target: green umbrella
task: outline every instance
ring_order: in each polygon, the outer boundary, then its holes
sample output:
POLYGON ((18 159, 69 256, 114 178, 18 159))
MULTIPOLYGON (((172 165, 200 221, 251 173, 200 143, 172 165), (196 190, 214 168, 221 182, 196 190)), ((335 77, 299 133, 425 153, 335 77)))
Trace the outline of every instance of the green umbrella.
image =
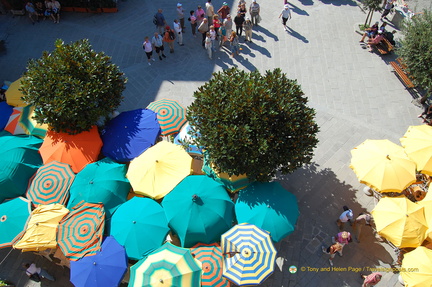
POLYGON ((269 232, 274 242, 278 242, 294 231, 299 214, 296 196, 286 190, 277 182, 262 183, 256 182, 239 192, 239 196, 235 205, 236 216, 239 223, 249 223, 254 225, 269 232))
POLYGON ((126 172, 126 165, 117 163, 108 158, 105 158, 97 162, 88 165, 76 175, 75 179, 70 189, 70 198, 67 206, 69 209, 82 201, 93 203, 103 203, 107 218, 110 218, 113 213, 122 203, 126 202, 126 199, 131 187, 129 181, 125 176, 126 172))
POLYGON ((22 197, 19 197, 12 200, 0 204, 0 248, 11 247, 15 241, 19 239, 24 231, 26 224, 31 212, 31 205, 30 201, 22 197))
POLYGON ((223 186, 207 176, 203 175, 196 175, 187 177, 170 192, 163 200, 162 205, 168 220, 169 225, 172 229, 179 237, 183 247, 191 247, 199 242, 210 244, 219 241, 222 234, 231 228, 234 214, 233 204, 229 197, 227 192, 223 186))
POLYGON ((38 149, 42 143, 41 139, 32 136, 20 135, 12 135, 8 132, 1 130, 0 135, 0 203, 9 198, 14 198, 25 194, 30 179, 42 164, 42 159, 38 152, 38 149))
POLYGON ((125 247, 127 255, 130 259, 139 260, 147 253, 161 246, 169 232, 168 223, 161 205, 152 199, 139 197, 134 197, 119 207, 111 218, 110 227, 110 233, 119 243, 125 247))

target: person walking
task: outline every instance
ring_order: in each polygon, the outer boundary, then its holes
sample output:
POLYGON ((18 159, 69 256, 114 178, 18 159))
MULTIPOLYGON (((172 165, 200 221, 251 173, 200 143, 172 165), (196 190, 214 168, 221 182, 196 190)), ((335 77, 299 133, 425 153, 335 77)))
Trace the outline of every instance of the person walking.
POLYGON ((184 11, 184 10, 181 3, 178 3, 177 6, 177 17, 179 20, 182 31, 183 33, 185 29, 185 23, 184 16, 185 18, 184 11))
POLYGON ((164 15, 162 14, 163 10, 162 9, 158 9, 158 11, 154 16, 153 22, 156 26, 157 30, 160 36, 161 35, 162 35, 164 31, 164 27, 166 26, 166 21, 164 15))
POLYGON ((213 21, 213 15, 215 14, 213 4, 212 6, 211 0, 208 0, 206 4, 206 14, 208 21, 208 23, 212 23, 213 21))
POLYGON ((235 55, 239 55, 239 39, 236 33, 237 32, 232 31, 232 32, 229 39, 231 50, 231 57, 235 58, 235 55))
POLYGON ((205 49, 205 43, 206 35, 209 30, 209 27, 207 18, 204 18, 198 28, 198 30, 202 35, 202 45, 205 49))
POLYGON ((211 36, 210 32, 207 32, 206 35, 204 47, 207 51, 208 55, 209 58, 212 59, 212 43, 211 36))
POLYGON ((190 13, 190 18, 189 16, 188 21, 190 21, 191 29, 193 36, 196 37, 197 20, 197 19, 193 10, 191 10, 190 13))
POLYGON ((211 41, 211 47, 213 52, 216 52, 216 47, 217 35, 217 31, 216 31, 214 26, 212 26, 214 25, 210 26, 209 30, 211 41))
POLYGON ((243 28, 243 24, 245 20, 245 19, 238 11, 236 18, 235 16, 234 21, 236 28, 236 35, 241 36, 243 28))
POLYGON ((183 34, 182 30, 181 25, 177 19, 175 19, 173 25, 174 30, 176 34, 178 44, 181 46, 184 46, 183 41, 183 34))
POLYGON ((223 21, 223 25, 226 31, 225 33, 227 38, 231 35, 233 24, 233 22, 230 14, 228 14, 226 19, 223 21))
POLYGON ((249 17, 246 17, 245 22, 243 24, 243 28, 245 32, 245 42, 248 41, 251 43, 252 43, 252 29, 253 25, 252 22, 249 17))
POLYGON ((394 2, 397 0, 386 0, 384 7, 384 10, 381 16, 381 20, 382 22, 383 18, 387 20, 388 20, 387 16, 390 12, 393 7, 394 7, 394 2))
POLYGON ((349 232, 345 231, 341 232, 340 232, 334 237, 332 237, 332 243, 336 243, 336 242, 340 243, 342 247, 341 248, 338 252, 341 257, 343 256, 343 250, 344 246, 348 244, 350 242, 352 242, 351 234, 349 232))
POLYGON ((164 56, 164 51, 163 40, 162 36, 157 33, 159 32, 155 32, 154 34, 154 38, 153 36, 151 41, 153 46, 153 47, 158 55, 160 60, 162 60, 162 57, 166 58, 165 54, 164 56))
POLYGON ((368 276, 361 274, 362 279, 364 279, 364 281, 362 285, 362 287, 370 287, 374 286, 380 282, 382 277, 381 273, 375 272, 368 275, 366 275, 368 276))
POLYGON ((290 8, 288 4, 286 4, 285 3, 284 8, 279 16, 280 19, 282 16, 282 23, 284 27, 284 30, 287 31, 288 29, 288 28, 286 24, 289 19, 291 19, 291 12, 290 8))
POLYGON ((363 212, 359 214, 359 215, 355 220, 353 224, 354 235, 357 242, 360 243, 360 237, 362 229, 364 225, 371 226, 370 222, 371 220, 371 215, 368 213, 363 212))
POLYGON ((326 249, 323 245, 322 248, 322 252, 330 255, 329 262, 330 265, 333 266, 333 260, 335 256, 336 252, 340 251, 342 248, 341 244, 337 242, 336 242, 330 246, 327 248, 326 249))
POLYGON ((40 278, 45 279, 52 281, 55 281, 55 278, 46 271, 46 270, 39 267, 37 267, 35 263, 30 263, 32 264, 27 263, 22 266, 26 269, 26 275, 30 277, 33 277, 31 276, 38 278, 40 282, 40 278))
POLYGON ((222 22, 226 19, 228 14, 230 13, 230 9, 227 3, 228 2, 223 2, 222 6, 217 12, 220 17, 220 18, 222 22))
POLYGON ((249 11, 251 18, 252 24, 256 26, 258 26, 258 25, 260 21, 260 6, 257 2, 256 0, 253 0, 250 6, 249 11))
POLYGON ((202 22, 202 21, 205 17, 206 14, 205 13, 204 9, 202 9, 201 5, 198 5, 197 8, 196 12, 195 10, 195 15, 197 19, 197 26, 199 27, 202 22))
POLYGON ((175 34, 176 36, 177 34, 169 27, 171 26, 166 26, 163 38, 163 42, 167 43, 170 49, 170 53, 174 53, 174 42, 176 38, 175 34))
POLYGON ((143 44, 143 48, 146 54, 148 61, 148 65, 151 65, 151 61, 155 61, 155 60, 152 56, 153 47, 151 42, 150 41, 148 36, 146 36, 144 41, 143 44))
POLYGON ((344 211, 337 220, 336 223, 339 229, 339 231, 342 231, 346 222, 349 222, 351 226, 351 221, 353 218, 353 213, 351 209, 350 209, 346 206, 343 207, 344 211))

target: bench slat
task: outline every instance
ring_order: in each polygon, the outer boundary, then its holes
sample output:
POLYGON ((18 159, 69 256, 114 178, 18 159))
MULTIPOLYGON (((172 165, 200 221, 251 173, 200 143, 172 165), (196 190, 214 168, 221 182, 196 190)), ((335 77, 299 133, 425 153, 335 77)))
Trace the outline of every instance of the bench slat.
POLYGON ((391 65, 398 76, 402 81, 407 88, 414 88, 415 86, 412 82, 407 75, 398 64, 399 63, 394 62, 390 62, 391 65))

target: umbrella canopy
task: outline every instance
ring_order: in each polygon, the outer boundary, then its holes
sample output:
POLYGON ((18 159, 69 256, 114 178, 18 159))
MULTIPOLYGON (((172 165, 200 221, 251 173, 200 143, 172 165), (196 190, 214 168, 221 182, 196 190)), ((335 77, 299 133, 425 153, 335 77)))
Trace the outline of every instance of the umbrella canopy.
POLYGON ((236 192, 246 187, 252 182, 247 178, 246 174, 236 175, 230 175, 226 173, 217 170, 216 166, 210 161, 209 153, 206 150, 204 153, 204 163, 202 169, 203 172, 218 182, 222 184, 229 190, 232 192, 236 192))
POLYGON ((161 129, 157 120, 157 114, 151 110, 143 109, 138 109, 130 111, 122 112, 116 117, 110 120, 101 134, 102 139, 104 144, 102 150, 103 154, 119 162, 128 162, 142 153, 147 149, 155 144, 161 133, 161 129))
POLYGON ((65 205, 69 197, 69 189, 75 179, 75 175, 68 164, 62 163, 57 161, 53 161, 39 168, 27 191, 27 197, 32 201, 34 205, 57 203, 65 205))
POLYGON ((104 220, 105 215, 102 204, 93 204, 84 202, 72 208, 71 212, 61 220, 58 228, 57 237, 58 244, 65 256, 71 260, 75 261, 87 255, 94 255, 100 248, 105 221, 104 220))
POLYGON ((182 147, 165 141, 162 141, 147 150, 142 154, 131 162, 128 169, 127 176, 131 183, 134 192, 140 194, 156 199, 160 199, 170 192, 177 184, 187 176, 191 174, 192 159, 185 151, 182 147))
POLYGON ((162 135, 165 136, 179 132, 181 128, 186 122, 186 109, 180 105, 177 101, 168 99, 160 99, 162 100, 155 101, 149 104, 147 108, 157 113, 157 118, 160 125, 162 129, 162 135))
POLYGON ((104 158, 104 159, 88 165, 81 171, 77 174, 76 178, 71 187, 68 208, 74 206, 80 202, 83 201, 91 203, 103 203, 107 218, 109 218, 120 205, 126 201, 127 196, 131 187, 129 181, 125 176, 127 167, 123 164, 119 164, 108 158, 104 158))
POLYGON ((168 223, 163 210, 159 203, 149 198, 134 197, 120 206, 114 214, 110 223, 110 235, 114 236, 119 243, 125 247, 128 257, 134 260, 138 260, 151 251, 156 249, 162 245, 169 231, 168 223))
POLYGON ((424 196, 423 200, 417 202, 417 204, 424 207, 424 213, 426 221, 428 227, 427 236, 428 236, 430 241, 432 241, 432 185, 429 186, 429 191, 427 192, 425 198, 424 196))
POLYGON ((21 127, 22 127, 26 134, 33 135, 42 138, 44 138, 48 129, 48 125, 46 124, 38 124, 36 120, 32 117, 34 117, 34 113, 35 107, 30 105, 22 108, 21 114, 19 118, 19 123, 21 127))
POLYGON ((206 243, 211 243, 219 241, 221 235, 231 228, 234 216, 234 205, 223 186, 205 175, 198 175, 187 177, 172 190, 163 200, 162 204, 170 227, 179 236, 182 247, 191 247, 199 242, 206 243))
POLYGON ((21 82, 22 78, 19 78, 19 79, 13 82, 5 92, 6 98, 7 103, 12 106, 19 107, 23 107, 27 105, 21 98, 24 95, 19 91, 21 84, 21 82))
POLYGON ((74 135, 70 135, 65 133, 58 133, 50 130, 48 131, 41 147, 40 148, 40 153, 43 159, 44 165, 52 161, 57 161, 69 164, 74 172, 77 173, 81 171, 86 164, 96 161, 100 152, 102 146, 102 142, 96 126, 93 126, 91 130, 74 135))
POLYGON ((19 123, 19 120, 21 116, 23 107, 14 107, 12 111, 4 129, 14 135, 22 135, 26 134, 25 130, 23 128, 19 123))
POLYGON ((273 273, 276 256, 276 251, 273 245, 270 235, 265 231, 251 224, 242 223, 233 227, 221 237, 221 244, 222 252, 226 254, 224 267, 223 276, 239 286, 259 285, 273 273))
POLYGON ((0 204, 0 248, 11 247, 21 236, 24 231, 26 224, 31 212, 30 201, 21 197, 19 197, 12 200, 0 204))
POLYGON ((16 249, 21 249, 24 251, 42 251, 50 248, 55 249, 57 245, 56 236, 57 228, 61 219, 70 211, 63 206, 63 205, 57 203, 53 204, 45 205, 40 205, 32 212, 23 237, 12 247, 16 249))
POLYGON ((164 245, 154 251, 131 267, 131 277, 128 286, 138 287, 171 286, 182 287, 201 286, 201 275, 202 265, 200 261, 194 259, 189 249, 174 246, 170 243, 165 243, 164 245))
POLYGON ((400 273, 407 287, 418 287, 429 286, 432 281, 432 250, 422 246, 419 246, 414 250, 405 254, 403 259, 400 273))
POLYGON ((277 182, 272 182, 262 183, 256 182, 241 190, 235 205, 236 216, 239 223, 250 223, 269 232, 274 241, 278 242, 293 232, 299 215, 299 211, 296 197, 291 193, 286 190, 277 182))
POLYGON ((9 105, 5 102, 0 102, 0 131, 2 131, 6 126, 13 111, 13 107, 9 105))
POLYGON ((194 141, 194 137, 189 133, 192 129, 192 128, 189 123, 190 122, 186 122, 184 126, 181 129, 179 133, 175 136, 174 141, 175 144, 182 145, 186 143, 190 143, 186 145, 186 151, 190 154, 201 156, 203 152, 201 147, 198 147, 198 146, 188 142, 194 141))
POLYGON ((35 137, 23 136, 14 136, 5 131, 0 131, 0 200, 0 204, 5 199, 10 198, 14 198, 18 196, 24 195, 28 187, 28 181, 42 164, 42 160, 38 152, 38 149, 42 142, 41 140, 35 137))
POLYGON ((205 244, 199 243, 191 248, 191 252, 195 259, 199 260, 202 264, 202 277, 201 275, 202 282, 201 286, 218 287, 229 287, 230 285, 228 280, 222 276, 223 271, 222 267, 223 263, 223 257, 221 247, 216 243, 211 244, 207 245, 205 244))
POLYGON ((103 287, 110 286, 119 286, 119 285, 127 270, 128 264, 125 249, 113 237, 109 236, 102 241, 101 249, 95 255, 82 258, 77 261, 71 261, 70 270, 71 268, 70 280, 75 286, 86 287, 95 287, 99 286, 103 287))
POLYGON ((432 176, 432 126, 426 125, 422 125, 418 126, 410 126, 404 136, 400 139, 401 143, 409 157, 417 164, 417 170, 422 173, 432 176))
POLYGON ((421 206, 412 202, 404 196, 400 197, 385 197, 380 200, 372 212, 378 233, 385 238, 390 241, 396 246, 400 248, 412 247, 416 247, 421 245, 426 237, 426 233, 428 228, 424 214, 424 208, 421 206))
POLYGON ((416 166, 414 162, 408 158, 401 146, 395 144, 388 140, 367 140, 351 151, 352 156, 350 168, 353 169, 361 183, 365 184, 380 192, 400 192, 416 181, 416 166))

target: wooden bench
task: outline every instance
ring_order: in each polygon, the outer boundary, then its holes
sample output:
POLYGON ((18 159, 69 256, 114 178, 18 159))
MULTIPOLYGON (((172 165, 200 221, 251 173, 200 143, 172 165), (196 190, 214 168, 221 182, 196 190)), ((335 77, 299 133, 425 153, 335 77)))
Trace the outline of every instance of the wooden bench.
POLYGON ((386 55, 391 53, 391 52, 394 48, 392 44, 385 38, 383 38, 383 39, 376 47, 378 51, 381 55, 386 55))
POLYGON ((415 86, 410 79, 407 74, 397 62, 392 61, 390 64, 393 68, 398 77, 403 83, 407 88, 414 88, 415 86))
POLYGON ((401 68, 408 74, 409 74, 407 71, 407 67, 405 63, 404 64, 402 57, 401 59, 400 57, 396 59, 401 68))

